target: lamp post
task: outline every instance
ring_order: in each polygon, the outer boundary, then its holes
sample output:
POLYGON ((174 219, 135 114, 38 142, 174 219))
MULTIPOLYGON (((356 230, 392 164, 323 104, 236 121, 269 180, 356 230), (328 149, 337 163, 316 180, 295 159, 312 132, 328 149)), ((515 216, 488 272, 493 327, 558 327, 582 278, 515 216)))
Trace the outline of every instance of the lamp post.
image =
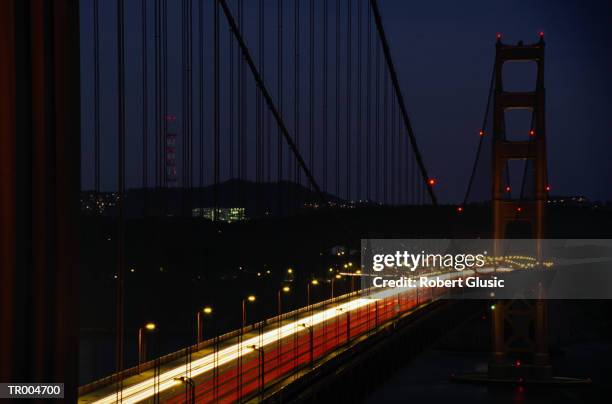
POLYGON ((332 300, 334 297, 334 293, 335 289, 334 290, 335 284, 335 280, 337 279, 339 280, 343 277, 339 274, 336 274, 331 280, 331 296, 332 300))
POLYGON ((309 346, 310 350, 309 354, 310 364, 311 369, 313 368, 314 358, 314 346, 313 348, 314 340, 314 335, 313 327, 309 326, 305 323, 299 325, 303 327, 309 331, 309 346))
POLYGON ((248 296, 242 300, 242 322, 241 333, 242 335, 243 331, 246 326, 247 319, 246 312, 246 305, 247 301, 252 303, 256 301, 256 297, 254 295, 250 295, 248 296))
POLYGON ((262 347, 258 347, 255 345, 250 345, 249 348, 253 349, 253 350, 258 352, 259 366, 259 384, 260 394, 263 394, 264 383, 265 379, 265 353, 263 348, 262 347))
POLYGON ((360 274, 362 273, 360 269, 357 269, 357 270, 353 272, 353 274, 351 278, 351 292, 354 292, 355 281, 355 277, 358 275, 362 275, 360 274))
POLYGON ((281 354, 280 356, 282 342, 280 336, 280 330, 282 323, 282 293, 289 293, 291 290, 289 286, 284 286, 277 291, 277 314, 278 312, 277 321, 277 355, 279 367, 281 362, 281 354))
POLYGON ((210 306, 207 306, 197 312, 196 314, 197 340, 197 344, 199 345, 203 340, 203 316, 206 315, 211 315, 213 310, 210 306))
POLYGON ((181 382, 179 383, 186 385, 184 386, 189 386, 189 397, 187 401, 190 404, 195 404, 195 383, 193 379, 189 377, 181 376, 182 377, 178 377, 174 378, 174 381, 181 382))
POLYGON ((317 279, 312 279, 307 285, 307 306, 310 306, 311 304, 311 285, 313 286, 317 286, 319 283, 317 279))
POLYGON ((140 367, 142 363, 146 358, 146 342, 144 338, 144 332, 151 332, 155 331, 157 327, 155 323, 149 322, 144 325, 138 329, 138 363, 137 370, 140 375, 140 367))
POLYGON ((238 365, 239 371, 237 380, 238 382, 238 397, 242 397, 242 343, 244 331, 247 321, 246 306, 248 302, 252 303, 256 301, 255 295, 248 295, 247 297, 242 299, 242 322, 240 330, 239 340, 240 354, 238 357, 238 365))
POLYGON ((279 320, 280 322, 280 318, 282 315, 282 293, 289 293, 291 290, 289 286, 283 286, 282 288, 277 291, 277 304, 279 320))

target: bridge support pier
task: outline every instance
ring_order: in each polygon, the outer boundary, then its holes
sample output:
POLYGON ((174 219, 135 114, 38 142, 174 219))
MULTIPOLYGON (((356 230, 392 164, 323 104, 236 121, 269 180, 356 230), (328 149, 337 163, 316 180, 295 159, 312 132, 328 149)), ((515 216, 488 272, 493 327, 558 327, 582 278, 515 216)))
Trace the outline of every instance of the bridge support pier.
MULTIPOLYGON (((540 263, 542 255, 541 241, 545 235, 544 214, 547 198, 547 187, 544 99, 544 36, 540 36, 539 43, 526 45, 521 42, 516 45, 503 44, 499 37, 496 46, 492 152, 492 200, 494 256, 503 257, 502 241, 508 237, 508 225, 514 222, 525 222, 530 224, 536 258, 540 263), (537 76, 535 90, 528 92, 511 92, 503 90, 503 72, 505 62, 532 61, 537 64, 537 76), (513 109, 527 109, 532 111, 531 126, 525 136, 526 140, 508 140, 506 134, 506 111, 513 109), (512 160, 532 161, 534 171, 525 170, 519 198, 510 198, 508 163, 512 160)), ((546 305, 545 300, 530 301, 518 300, 500 301, 492 306, 492 353, 488 373, 490 378, 515 378, 519 380, 530 378, 551 378, 551 374, 548 355, 546 305)))

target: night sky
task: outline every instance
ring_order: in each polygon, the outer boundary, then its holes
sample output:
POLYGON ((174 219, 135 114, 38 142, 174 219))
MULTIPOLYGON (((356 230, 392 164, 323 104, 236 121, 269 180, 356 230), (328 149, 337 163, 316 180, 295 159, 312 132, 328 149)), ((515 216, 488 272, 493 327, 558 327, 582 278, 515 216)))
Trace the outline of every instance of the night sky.
MULTIPOLYGON (((495 34, 501 32, 506 43, 537 42, 539 30, 545 32, 546 47, 545 76, 549 180, 554 195, 584 195, 594 200, 612 200, 612 122, 610 118, 612 102, 612 35, 610 31, 612 4, 606 1, 441 1, 413 2, 397 0, 380 0, 379 4, 410 117, 428 170, 438 181, 436 191, 442 203, 453 203, 462 200, 473 160, 484 110, 494 55, 495 34)), ((101 44, 102 189, 113 189, 116 183, 116 106, 116 64, 114 2, 102 2, 101 44)), ((142 179, 140 151, 142 102, 140 98, 141 56, 139 2, 126 1, 126 21, 127 173, 127 187, 138 186, 142 179)), ((93 102, 92 13, 91 0, 83 0, 81 10, 82 44, 82 140, 83 189, 91 189, 93 174, 93 102)), ((180 131, 181 123, 179 64, 180 52, 180 4, 169 1, 169 113, 178 115, 175 131, 180 131)), ((276 95, 276 1, 266 1, 266 78, 271 94, 276 95)), ((528 64, 518 64, 504 78, 507 89, 526 90, 533 86, 526 77, 535 78, 535 70, 528 64)), ((333 39, 335 2, 330 1, 329 102, 333 110, 335 58, 333 39)), ((285 112, 289 125, 293 129, 292 66, 287 65, 285 75, 285 112)), ((302 119, 306 122, 308 102, 307 80, 308 52, 300 53, 303 65, 300 100, 302 119)), ((203 51, 207 64, 203 70, 207 81, 211 78, 210 55, 211 24, 206 24, 203 51)), ((302 0, 301 40, 305 49, 308 39, 308 2, 302 0)), ((226 56, 222 56, 221 104, 227 104, 225 89, 229 84, 226 56)), ((149 92, 153 95, 153 31, 149 26, 149 92)), ((255 25, 247 22, 246 31, 247 41, 256 55, 257 34, 255 25)), ((229 37, 225 20, 221 15, 221 52, 227 52, 229 37)), ((205 126, 210 120, 210 82, 205 82, 205 126)), ((291 63, 293 37, 290 31, 285 41, 286 64, 291 63)), ((292 7, 289 1, 286 6, 286 30, 292 30, 292 7)), ((254 1, 245 6, 247 17, 256 20, 257 12, 254 1)), ((520 121, 526 122, 526 115, 517 113, 518 127, 507 129, 521 134, 520 121)), ((194 109, 198 111, 197 72, 194 81, 194 109)), ((247 71, 247 92, 255 94, 251 76, 247 71)), ((199 54, 196 36, 194 38, 194 70, 199 54)), ((199 133, 199 116, 194 114, 194 137, 199 133)), ((329 119, 329 137, 334 132, 333 111, 329 119)), ((307 124, 300 124, 299 129, 303 137, 309 130, 307 124)), ((153 115, 154 99, 149 97, 148 112, 153 115)), ((321 28, 316 26, 315 41, 322 39, 321 28)), ((222 120, 221 131, 226 134, 228 120, 222 120)), ((320 55, 316 54, 316 67, 320 75, 320 55)), ((153 4, 151 0, 148 15, 152 21, 153 4)), ((248 114, 255 110, 255 103, 251 101, 248 114)), ((210 3, 206 2, 205 13, 210 14, 210 3)), ((230 172, 224 161, 221 172, 230 172)), ((149 183, 153 183, 153 171, 149 171, 149 183)), ((333 168, 332 154, 327 163, 333 168)), ((340 24, 344 33, 346 20, 340 24)), ((322 108, 317 98, 315 108, 322 108)), ((322 166, 318 156, 315 165, 322 166)), ((322 89, 317 83, 316 94, 322 89)), ((320 139, 315 146, 320 151, 320 139)))
POLYGON ((429 168, 441 181, 437 191, 443 201, 456 201, 461 199, 475 150, 478 129, 482 121, 494 52, 495 33, 502 32, 504 42, 514 43, 522 39, 525 43, 536 42, 538 31, 545 31, 546 49, 545 71, 548 161, 552 194, 562 195, 583 194, 595 200, 612 199, 612 32, 612 4, 608 1, 445 1, 407 2, 396 0, 382 0, 380 4, 413 124, 429 168))

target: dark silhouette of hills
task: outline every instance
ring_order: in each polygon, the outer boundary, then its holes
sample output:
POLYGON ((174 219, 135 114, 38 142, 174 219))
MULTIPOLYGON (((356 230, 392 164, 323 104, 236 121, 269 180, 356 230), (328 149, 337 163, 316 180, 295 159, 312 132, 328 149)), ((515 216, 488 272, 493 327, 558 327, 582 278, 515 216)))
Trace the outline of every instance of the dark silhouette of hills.
MULTIPOLYGON (((206 208, 212 208, 217 200, 218 208, 245 208, 246 217, 277 216, 289 214, 294 214, 304 209, 322 208, 321 199, 315 191, 294 182, 284 181, 277 183, 258 183, 237 179, 232 179, 221 183, 216 187, 212 185, 190 189, 184 188, 177 188, 150 189, 136 188, 127 190, 125 196, 124 213, 126 217, 159 216, 193 216, 193 209, 206 208)), ((117 196, 113 193, 100 193, 96 199, 95 191, 82 191, 82 209, 85 213, 115 216, 117 212, 116 204, 117 196), (96 210, 90 206, 95 199, 105 200, 104 208, 96 210)), ((344 204, 344 201, 330 194, 324 194, 328 201, 335 205, 344 204)))

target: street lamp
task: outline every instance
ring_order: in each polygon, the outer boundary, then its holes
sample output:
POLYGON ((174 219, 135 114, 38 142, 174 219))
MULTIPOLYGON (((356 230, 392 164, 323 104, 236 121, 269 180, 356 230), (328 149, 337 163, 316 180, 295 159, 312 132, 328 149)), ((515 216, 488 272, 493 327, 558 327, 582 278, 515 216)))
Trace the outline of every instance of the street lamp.
POLYGON ((156 324, 152 322, 149 322, 144 325, 138 329, 138 364, 137 369, 140 374, 140 367, 142 363, 146 358, 146 346, 144 338, 144 332, 152 332, 156 330, 156 324))
POLYGON ((187 386, 189 386, 190 390, 189 391, 189 396, 188 403, 193 404, 195 404, 195 383, 193 379, 189 377, 181 376, 182 377, 178 377, 174 378, 174 381, 176 381, 187 386))
POLYGON ((338 279, 338 280, 342 278, 343 277, 339 274, 336 274, 331 280, 331 297, 333 300, 334 296, 334 292, 335 280, 338 279))
POLYGON ((241 334, 246 324, 247 320, 246 313, 246 303, 248 302, 252 303, 256 301, 256 299, 255 295, 250 295, 248 296, 242 300, 242 323, 241 334))
POLYGON ((283 286, 282 288, 278 290, 277 295, 277 303, 279 320, 280 322, 280 318, 282 315, 282 293, 289 293, 291 290, 289 286, 283 286))
POLYGON ((197 343, 200 344, 203 340, 203 316, 206 315, 208 316, 212 314, 213 310, 210 306, 207 306, 200 310, 196 313, 197 333, 197 343))
POLYGON ((310 294, 311 285, 313 286, 317 286, 319 283, 320 282, 316 279, 312 279, 307 285, 307 306, 310 306, 311 302, 311 292, 310 294))
POLYGON ((293 269, 292 268, 288 268, 287 271, 288 274, 293 274, 293 269))

